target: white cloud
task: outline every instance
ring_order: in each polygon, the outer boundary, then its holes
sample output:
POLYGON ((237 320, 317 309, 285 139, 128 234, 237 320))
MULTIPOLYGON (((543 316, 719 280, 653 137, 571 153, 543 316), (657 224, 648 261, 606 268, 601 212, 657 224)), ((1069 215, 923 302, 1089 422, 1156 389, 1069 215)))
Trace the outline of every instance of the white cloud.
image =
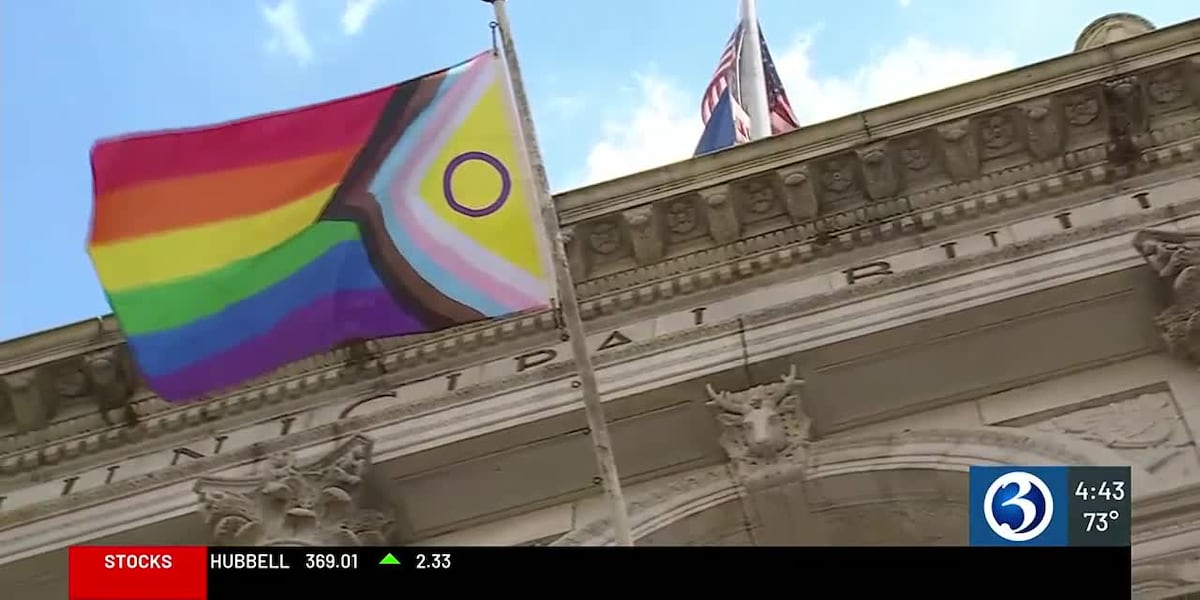
POLYGON ((341 17, 342 30, 347 35, 355 35, 361 31, 371 13, 379 4, 381 0, 346 0, 345 8, 341 17))
MULTIPOLYGON (((813 35, 802 35, 791 47, 776 55, 776 65, 794 109, 804 126, 973 80, 1016 67, 1015 56, 1008 52, 981 52, 938 46, 920 38, 913 37, 850 72, 829 77, 814 74, 811 53, 813 35)), ((581 184, 588 184, 690 158, 702 129, 699 116, 700 89, 686 91, 670 80, 658 76, 639 74, 635 76, 641 102, 605 121, 601 137, 588 151, 581 184)))
POLYGON ((304 65, 311 61, 314 51, 300 23, 299 13, 294 0, 280 0, 274 7, 260 6, 262 16, 271 31, 271 37, 268 41, 267 48, 271 51, 281 51, 293 57, 300 65, 304 65))
POLYGON ((911 5, 912 1, 913 0, 898 0, 898 3, 901 8, 907 8, 911 5))
POLYGON ((657 75, 637 74, 635 96, 642 99, 641 104, 619 116, 604 120, 601 140, 594 144, 588 152, 582 184, 590 184, 658 166, 691 156, 702 129, 699 117, 699 92, 694 103, 673 83, 657 75))

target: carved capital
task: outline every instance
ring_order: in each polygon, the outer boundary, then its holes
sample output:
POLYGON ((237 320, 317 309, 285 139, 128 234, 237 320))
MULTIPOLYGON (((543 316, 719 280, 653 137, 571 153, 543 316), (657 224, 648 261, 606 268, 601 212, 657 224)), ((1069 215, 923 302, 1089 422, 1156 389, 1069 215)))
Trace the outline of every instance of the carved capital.
POLYGON ((887 142, 879 142, 855 150, 861 167, 864 183, 870 197, 876 200, 881 200, 896 195, 901 190, 901 181, 889 150, 887 142))
POLYGON ((701 197, 710 233, 715 241, 719 243, 730 243, 739 239, 741 231, 740 225, 732 199, 731 190, 727 183, 716 187, 704 189, 698 192, 701 197))
POLYGON ((1151 230, 1138 231, 1133 241, 1134 246, 1162 281, 1168 305, 1155 319, 1169 350, 1175 355, 1200 365, 1200 233, 1151 230))
POLYGON ((972 134, 972 126, 969 118, 956 121, 938 126, 937 130, 944 164, 952 179, 959 181, 972 179, 978 176, 980 171, 980 157, 979 150, 975 142, 976 136, 972 134))
POLYGON ((202 478, 194 487, 200 498, 201 511, 209 526, 214 543, 223 545, 288 546, 333 545, 383 545, 394 522, 390 510, 375 510, 366 506, 367 492, 364 478, 370 465, 372 443, 367 437, 355 436, 327 455, 307 464, 297 464, 293 455, 285 453, 273 456, 265 462, 265 471, 255 478, 202 478))
POLYGON ((808 220, 816 217, 819 210, 817 198, 807 165, 795 165, 777 170, 785 191, 785 203, 787 211, 794 221, 798 222, 808 220))
POLYGON ((652 206, 648 205, 625 211, 623 215, 630 239, 634 255, 638 263, 643 265, 650 264, 662 258, 664 253, 665 245, 661 229, 661 224, 652 206))
POLYGON ((52 397, 47 392, 45 373, 41 369, 33 368, 3 376, 3 389, 19 431, 31 431, 41 429, 47 426, 49 420, 53 415, 52 397))
POLYGON ((801 392, 805 380, 797 378, 796 369, 793 365, 788 373, 775 382, 756 386, 737 392, 717 391, 710 386, 706 387, 710 402, 722 427, 721 445, 743 478, 752 478, 761 471, 782 463, 796 463, 796 454, 805 452, 811 438, 811 421, 804 408, 801 392))
POLYGON ((1030 101, 1019 105, 1023 118, 1026 140, 1031 154, 1037 159, 1044 160, 1060 155, 1063 151, 1065 139, 1063 132, 1062 114, 1060 108, 1053 98, 1048 97, 1030 101))

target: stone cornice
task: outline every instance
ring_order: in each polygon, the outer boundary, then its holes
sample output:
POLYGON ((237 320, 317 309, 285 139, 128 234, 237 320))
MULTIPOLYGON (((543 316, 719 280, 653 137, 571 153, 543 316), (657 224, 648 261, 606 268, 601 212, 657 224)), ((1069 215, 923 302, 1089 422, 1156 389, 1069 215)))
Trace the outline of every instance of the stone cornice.
MULTIPOLYGON (((58 443, 46 444, 51 438, 30 438, 27 451, 6 457, 0 467, 0 473, 7 476, 36 469, 47 474, 81 456, 127 452, 121 448, 154 440, 159 444, 194 436, 197 428, 214 429, 257 418, 262 419, 326 402, 329 398, 365 396, 446 371, 444 363, 426 360, 405 368, 396 368, 400 353, 412 355, 414 351, 401 349, 382 357, 392 365, 387 374, 379 375, 370 367, 356 369, 340 363, 292 379, 259 387, 203 403, 196 403, 149 414, 138 427, 110 427, 79 434, 60 436, 58 443)), ((873 282, 868 281, 829 293, 805 298, 770 309, 744 314, 742 319, 748 326, 760 322, 763 314, 775 318, 850 302, 905 285, 912 285, 1081 242, 1132 227, 1159 222, 1174 215, 1200 210, 1200 203, 1194 201, 1136 213, 1098 225, 1082 226, 1050 236, 1003 246, 991 251, 899 273, 873 282)), ((503 390, 517 388, 542 380, 566 375, 572 369, 569 364, 554 364, 531 371, 459 388, 450 394, 406 405, 400 418, 442 408, 503 390)), ((724 283, 734 280, 761 286, 761 282, 796 277, 798 269, 810 270, 839 264, 841 253, 832 249, 821 253, 797 253, 797 260, 783 260, 777 251, 746 259, 753 268, 729 270, 724 283)), ((694 285, 689 292, 637 310, 636 299, 619 314, 601 321, 627 320, 648 310, 664 310, 713 299, 714 294, 726 295, 729 287, 719 288, 712 279, 708 285, 694 285)), ((605 352, 598 364, 640 353, 651 352, 680 341, 671 335, 605 352)), ((509 352, 553 341, 551 336, 510 337, 510 342, 493 348, 509 352)), ((716 335, 733 325, 727 322, 687 330, 687 340, 716 335)), ((456 357, 460 367, 463 360, 479 361, 498 352, 472 356, 460 352, 456 357)), ((0 451, 16 451, 11 437, 10 446, 0 451)))
POLYGON ((1191 20, 1153 33, 1087 51, 1073 53, 925 95, 856 113, 719 153, 715 153, 558 194, 556 198, 565 225, 591 218, 752 174, 839 151, 874 140, 897 135, 1035 97, 1088 84, 1196 53, 1200 48, 1200 20, 1191 20))
MULTIPOLYGON (((513 391, 570 376, 572 366, 562 361, 541 368, 464 387, 453 392, 418 398, 368 413, 353 416, 211 456, 202 457, 95 488, 8 511, 0 511, 0 528, 51 513, 73 510, 145 489, 166 485, 204 472, 250 461, 269 453, 303 446, 401 421, 407 418, 476 402, 504 391, 513 391)), ((1200 198, 1186 202, 1112 218, 1097 223, 1009 245, 956 260, 944 261, 874 280, 744 313, 743 320, 748 330, 777 323, 785 319, 856 302, 998 265, 1076 246, 1082 242, 1128 234, 1140 228, 1200 212, 1200 198)), ((596 364, 601 367, 686 347, 693 348, 704 341, 728 335, 737 329, 736 322, 725 321, 689 328, 623 346, 597 355, 596 364)), ((331 390, 315 396, 280 398, 276 413, 331 400, 331 390)), ((337 392, 344 400, 362 394, 366 398, 377 385, 365 382, 337 392)), ((68 472, 69 465, 40 469, 34 482, 68 472)), ((218 402, 214 410, 234 412, 246 409, 233 405, 240 397, 218 402)), ((202 404, 182 409, 200 415, 202 404)), ((1127 243, 1115 246, 1132 254, 1127 243)))
MULTIPOLYGON (((640 312, 736 291, 729 286, 752 286, 802 265, 824 264, 828 260, 848 260, 882 244, 927 238, 933 230, 950 231, 1086 201, 1085 195, 1121 182, 1131 185, 1196 160, 1200 154, 1200 120, 1195 116, 1200 105, 1200 60, 1170 65, 1169 69, 1195 68, 1195 73, 1182 71, 1178 83, 1192 85, 1197 91, 1185 100, 1166 102, 1135 141, 1141 152, 1138 161, 1114 162, 1111 141, 1093 131, 1080 139, 1088 142, 1040 157, 1030 149, 1021 160, 979 170, 972 178, 922 187, 860 205, 823 197, 822 203, 789 187, 808 180, 808 171, 777 167, 778 180, 729 184, 724 196, 707 195, 708 226, 713 237, 733 235, 724 242, 696 238, 686 255, 672 255, 653 228, 663 226, 661 211, 626 211, 617 236, 645 235, 629 241, 630 261, 648 264, 580 277, 581 309, 591 328, 640 312), (787 210, 777 209, 771 226, 741 223, 728 202, 787 196, 787 210)), ((127 399, 141 415, 166 432, 210 421, 215 415, 251 410, 265 404, 308 404, 331 390, 347 393, 435 375, 463 362, 499 356, 558 336, 555 315, 545 312, 494 323, 481 323, 433 335, 370 342, 371 358, 355 367, 343 351, 314 356, 208 402, 188 407, 170 407, 141 389, 127 399)), ((967 113, 986 109, 966 102, 963 90, 990 90, 989 102, 1006 96, 999 89, 1046 92, 1051 79, 1063 89, 1093 81, 1123 64, 1121 69, 1159 65, 1200 47, 1184 34, 1200 31, 1200 22, 1191 22, 1111 46, 1116 62, 1102 61, 1096 51, 1065 57, 928 96, 862 113, 872 125, 872 141, 919 126, 917 115, 941 118, 921 107, 934 101, 967 113), (1014 87, 1016 80, 1034 83, 1014 87)), ((122 344, 114 319, 107 317, 0 344, 0 378, 36 367, 47 371, 45 386, 57 386, 55 370, 85 354, 122 344)), ((51 464, 57 458, 135 442, 136 430, 114 431, 84 409, 65 422, 61 414, 46 427, 0 439, 0 454, 61 439, 75 446, 54 456, 38 456, 38 464, 51 464), (106 441, 99 447, 74 441, 99 435, 106 441)), ((771 164, 796 158, 793 140, 821 134, 833 141, 840 120, 798 132, 684 163, 710 183, 723 180, 714 160, 750 164, 761 152, 771 164)), ((560 196, 566 214, 578 194, 609 190, 615 198, 622 186, 639 180, 647 190, 660 174, 656 171, 560 196)), ((861 161, 876 160, 878 145, 854 151, 861 161)))

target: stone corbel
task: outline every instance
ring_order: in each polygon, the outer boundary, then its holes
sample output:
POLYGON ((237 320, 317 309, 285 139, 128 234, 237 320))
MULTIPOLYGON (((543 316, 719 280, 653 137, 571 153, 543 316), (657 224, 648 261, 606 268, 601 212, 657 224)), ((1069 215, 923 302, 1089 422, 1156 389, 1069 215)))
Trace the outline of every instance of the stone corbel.
POLYGON ((19 431, 26 432, 45 428, 53 414, 53 406, 47 388, 45 375, 41 369, 33 368, 3 376, 4 389, 19 431))
POLYGON ((732 198, 731 190, 729 184, 724 184, 698 191, 702 199, 710 234, 717 243, 730 243, 739 239, 741 234, 741 228, 732 198))
POLYGON ((394 521, 389 509, 368 506, 370 500, 365 479, 371 460, 372 441, 362 436, 355 436, 327 455, 307 464, 298 464, 292 454, 283 453, 267 459, 265 471, 255 478, 201 478, 194 489, 199 496, 202 514, 210 527, 213 543, 221 545, 244 545, 261 546, 382 545, 386 543, 394 521))
POLYGON ((1193 103, 1200 108, 1200 56, 1192 56, 1185 60, 1183 67, 1185 82, 1188 88, 1193 103))
POLYGON ((1147 128, 1146 108, 1137 76, 1130 76, 1106 82, 1103 88, 1108 117, 1109 145, 1109 158, 1117 163, 1127 163, 1135 160, 1140 156, 1139 137, 1147 128))
POLYGON ((1019 105, 1022 114, 1027 143, 1031 154, 1039 160, 1046 160, 1061 155, 1064 149, 1065 136, 1063 134, 1062 111, 1053 98, 1047 97, 1023 103, 1019 105))
POLYGON ((626 210, 623 214, 630 239, 634 256, 639 264, 644 265, 653 263, 661 259, 664 253, 665 247, 661 224, 656 213, 651 205, 626 210))
POLYGON ((802 222, 815 218, 819 211, 819 205, 807 165, 794 165, 776 170, 784 188, 786 209, 794 222, 802 222))
POLYGON ((567 256, 569 268, 571 272, 572 278, 579 280, 585 278, 587 273, 586 260, 586 255, 582 247, 574 225, 565 225, 560 228, 560 233, 565 251, 567 256))
POLYGON ((938 126, 937 130, 944 164, 952 179, 956 181, 963 181, 977 178, 981 168, 979 151, 976 141, 976 136, 972 134, 972 125, 969 119, 960 120, 938 126))
POLYGON ((888 148, 887 142, 879 142, 854 150, 859 161, 866 189, 870 197, 875 200, 881 200, 892 197, 901 191, 901 182, 888 148))
POLYGON ((1155 317, 1155 321, 1170 352, 1176 356, 1200 365, 1200 233, 1157 230, 1138 231, 1132 244, 1162 281, 1167 301, 1167 307, 1155 317))
POLYGON ((133 371, 124 354, 114 347, 85 355, 82 371, 87 381, 89 395, 96 403, 105 424, 111 424, 110 411, 120 410, 125 424, 134 425, 137 419, 130 402, 136 389, 136 382, 133 371))
POLYGON ((777 173, 782 183, 785 194, 785 204, 787 212, 795 222, 801 222, 815 218, 819 212, 819 204, 807 165, 800 164, 778 169, 777 173))

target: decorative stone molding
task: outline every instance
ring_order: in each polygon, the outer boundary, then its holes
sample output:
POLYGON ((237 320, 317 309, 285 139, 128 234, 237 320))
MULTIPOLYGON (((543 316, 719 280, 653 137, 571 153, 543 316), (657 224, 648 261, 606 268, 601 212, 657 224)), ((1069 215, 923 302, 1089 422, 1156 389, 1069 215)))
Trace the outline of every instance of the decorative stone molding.
POLYGON ((735 211, 743 225, 748 225, 770 220, 781 215, 785 212, 784 186, 781 177, 775 172, 767 172, 758 176, 738 181, 732 188, 737 196, 739 210, 735 211))
POLYGON ((654 263, 662 257, 664 246, 664 242, 658 217, 650 205, 626 211, 623 215, 631 242, 634 256, 639 264, 644 265, 654 263))
POLYGON ((591 256, 599 261, 616 259, 626 255, 628 248, 625 237, 622 233, 622 229, 615 216, 589 222, 586 226, 586 245, 591 256))
MULTIPOLYGON (((637 494, 627 506, 634 530, 635 541, 671 523, 709 508, 737 498, 739 490, 726 465, 718 465, 672 477, 653 488, 637 494)), ((555 546, 604 546, 613 544, 613 533, 606 515, 586 522, 548 545, 555 546)))
POLYGON ((709 384, 706 389, 723 429, 721 444, 730 460, 743 478, 753 477, 760 468, 782 461, 791 461, 802 455, 811 439, 811 418, 805 413, 801 393, 805 380, 797 378, 795 365, 777 382, 755 386, 738 392, 717 391, 709 384))
MULTIPOLYGON (((381 388, 436 374, 443 367, 436 363, 422 363, 422 370, 395 362, 386 375, 370 380, 344 378, 345 368, 338 365, 302 376, 284 379, 273 385, 254 387, 213 401, 178 406, 143 417, 137 428, 107 428, 4 456, 0 463, 0 475, 9 476, 37 471, 43 476, 69 475, 76 468, 67 460, 111 451, 136 442, 161 444, 192 439, 196 428, 233 427, 248 420, 270 418, 330 401, 335 397, 369 397, 381 388), (45 458, 58 455, 62 463, 48 468, 45 458)), ((1177 204, 1143 210, 1092 224, 1079 224, 1066 231, 1001 246, 992 250, 936 263, 743 314, 744 326, 751 328, 800 313, 817 310, 1063 248, 1094 239, 1129 232, 1200 210, 1200 199, 1177 204)), ((342 430, 318 428, 297 438, 295 433, 273 445, 271 451, 388 421, 442 410, 505 390, 568 376, 573 366, 567 361, 469 385, 462 385, 448 393, 409 402, 382 412, 357 417, 342 430)), ((616 347, 595 357, 598 366, 696 343, 737 330, 737 321, 719 321, 616 347)), ((99 490, 48 501, 38 508, 37 514, 59 511, 127 493, 129 489, 115 483, 99 490)), ((760 268, 745 277, 767 276, 788 265, 815 260, 800 247, 789 261, 760 262, 760 268)), ((154 474, 154 482, 165 482, 187 475, 173 468, 154 474)), ((223 454, 185 464, 208 464, 214 470, 219 462, 240 456, 223 454)), ((26 510, 0 512, 0 523, 28 518, 26 510)), ((383 360, 397 360, 409 349, 392 350, 383 360)), ((837 255, 818 260, 838 261, 837 255)), ((742 271, 732 272, 741 281, 742 271)), ((193 476, 203 471, 186 471, 193 476)), ((148 485, 143 480, 134 487, 148 485)))
POLYGON ((728 185, 701 190, 699 193, 702 199, 710 234, 717 243, 732 243, 740 237, 741 231, 740 221, 737 216, 734 204, 731 200, 731 191, 728 185))
MULTIPOLYGON (((886 200, 861 203, 870 192, 857 156, 863 142, 840 138, 820 148, 784 153, 717 171, 673 196, 674 182, 663 182, 654 201, 636 205, 663 219, 674 206, 676 218, 668 221, 661 257, 646 265, 629 259, 638 253, 620 212, 593 211, 586 220, 572 220, 564 207, 564 233, 586 320, 611 315, 617 305, 624 311, 708 289, 700 280, 739 285, 748 277, 769 273, 781 267, 859 249, 890 237, 926 231, 945 222, 997 215, 1035 200, 1050 208, 1064 192, 1111 185, 1114 178, 1131 174, 1104 162, 1109 153, 1104 134, 1109 121, 1102 83, 1105 73, 1078 74, 1063 91, 1037 99, 1023 92, 1018 104, 1026 117, 1038 111, 1029 109, 1049 97, 1052 117, 1057 102, 1067 123, 1063 153, 998 171, 992 161, 984 168, 977 122, 1003 109, 994 103, 965 107, 976 115, 948 123, 920 122, 887 140, 902 165, 902 193, 886 200), (770 173, 782 180, 787 215, 747 227, 738 214, 734 184, 770 173), (844 194, 845 204, 817 203, 826 188, 824 164, 834 158, 850 162, 851 177, 835 184, 863 190, 844 194), (959 125, 964 126, 965 153, 954 155, 957 166, 906 142, 926 140, 931 152, 959 125), (617 247, 599 243, 608 256, 595 251, 596 234, 615 233, 602 227, 592 230, 592 220, 616 225, 617 247), (687 240, 688 255, 672 256, 671 244, 687 240), (729 269, 731 261, 754 261, 753 269, 729 269), (703 248, 702 231, 709 231, 717 243, 703 248), (814 242, 831 237, 838 242, 815 249, 814 242), (966 179, 945 177, 944 172, 976 174, 966 179), (612 264, 612 272, 594 268, 596 263, 612 264), (710 182, 727 177, 731 180, 712 186, 710 182), (694 186, 711 186, 698 193, 694 186)), ((495 323, 483 323, 436 335, 379 341, 380 355, 363 367, 385 366, 388 374, 406 378, 427 375, 476 350, 496 350, 522 336, 551 335, 558 325, 549 311, 495 323)), ((338 352, 300 361, 219 399, 241 407, 243 397, 270 403, 279 396, 292 399, 359 382, 372 368, 348 370, 338 352)), ((1189 111, 1143 112, 1146 133, 1140 135, 1138 173, 1194 161, 1200 153, 1194 107, 1200 104, 1200 87, 1194 87, 1196 104, 1189 111)), ((1173 93, 1170 85, 1152 93, 1156 73, 1173 69, 1195 85, 1200 66, 1195 56, 1178 59, 1175 52, 1131 69, 1144 83, 1137 98, 1173 93)), ((100 430, 91 418, 52 424, 52 431, 1 441, 14 449, 30 448, 46 440, 100 430)), ((36 364, 50 366, 79 350, 117 342, 107 318, 106 333, 60 346, 66 353, 38 350, 36 364)), ((152 412, 172 413, 177 409, 142 394, 136 405, 143 421, 152 412)), ((39 401, 53 415, 54 406, 73 400, 50 389, 39 401)), ((1032 126, 1022 118, 1031 156, 1040 152, 1027 129, 1032 126)), ((0 422, 15 411, 0 406, 0 422)), ((58 376, 52 372, 41 376, 56 386, 58 376)), ((105 413, 120 424, 115 408, 105 413)))
POLYGON ((975 143, 976 136, 972 134, 972 124, 968 118, 937 126, 937 131, 941 144, 943 164, 954 181, 962 181, 972 179, 979 175, 981 163, 979 150, 975 143))
POLYGON ((38 369, 31 369, 26 371, 12 373, 3 377, 3 390, 8 401, 9 408, 19 431, 32 431, 44 428, 54 411, 54 403, 46 401, 48 396, 47 392, 46 371, 38 369))
MULTIPOLYGON (((382 410, 271 439, 257 445, 194 460, 101 487, 48 500, 35 505, 0 512, 0 528, 85 507, 192 478, 250 460, 265 453, 278 452, 326 440, 349 431, 357 431, 435 411, 444 411, 502 391, 568 377, 575 367, 568 360, 544 367, 457 388, 452 392, 408 402, 382 410)), ((1129 232, 1184 214, 1200 211, 1200 199, 1180 204, 1151 209, 1025 241, 1007 245, 986 252, 945 261, 742 314, 742 320, 746 329, 776 323, 791 316, 858 300, 1076 245, 1083 241, 1129 232)), ((195 404, 158 416, 155 432, 176 431, 190 423, 201 423, 207 405, 209 415, 242 414, 259 419, 266 415, 252 410, 274 407, 275 411, 299 409, 302 401, 329 401, 333 392, 340 396, 369 396, 382 382, 360 382, 331 390, 332 385, 323 386, 325 393, 313 395, 315 388, 295 387, 304 393, 284 395, 288 388, 276 385, 267 390, 253 390, 204 404, 195 404)), ((736 332, 738 321, 719 321, 628 344, 596 355, 596 368, 642 356, 674 350, 736 332)), ((1104 460, 1093 461, 1088 450, 1070 454, 1061 451, 1054 462, 1065 464, 1121 464, 1129 461, 1111 450, 1104 454, 1104 460)), ((18 456, 22 460, 3 465, 7 474, 35 471, 48 472, 39 462, 40 450, 18 456)), ((87 437, 87 444, 102 444, 110 437, 104 431, 87 437)), ((1013 465, 1043 455, 1033 450, 1031 455, 1017 453, 1013 465)), ((1153 481, 1136 482, 1136 489, 1149 492, 1154 488, 1153 481)), ((836 439, 820 442, 829 446, 844 444, 836 439)), ((1003 462, 1005 454, 987 459, 1003 462)), ((964 462, 958 469, 982 462, 964 462)), ((1107 449, 1080 441, 1087 447, 1107 449)), ((851 459, 859 451, 851 447, 851 459)), ((63 445, 61 449, 69 454, 70 447, 63 445)), ((147 418, 140 427, 152 424, 147 418)))
POLYGON ((1103 87, 1108 116, 1108 130, 1110 138, 1109 151, 1110 160, 1118 164, 1125 164, 1135 161, 1140 156, 1141 148, 1140 136, 1146 131, 1148 126, 1145 103, 1137 76, 1129 76, 1106 82, 1103 87))
POLYGON ((1195 480, 1200 472, 1192 437, 1170 391, 1162 389, 1098 406, 1087 407, 1034 424, 1030 428, 1035 430, 1068 435, 1101 445, 1118 453, 1130 463, 1140 465, 1165 485, 1195 480))
POLYGON ((856 150, 856 154, 860 162, 865 185, 868 195, 875 200, 882 200, 890 197, 900 192, 902 188, 900 174, 896 168, 887 141, 865 146, 856 150))
POLYGON ((364 477, 371 462, 372 441, 365 437, 356 435, 331 453, 308 464, 299 465, 291 453, 276 454, 268 459, 265 472, 258 477, 238 478, 201 478, 194 487, 200 498, 201 511, 210 527, 214 543, 223 545, 294 546, 345 545, 381 545, 386 542, 393 520, 388 511, 373 510, 364 506, 367 494, 364 477))
POLYGON ((85 398, 95 403, 103 422, 108 426, 114 423, 110 414, 114 411, 120 411, 123 423, 130 426, 136 425, 138 418, 131 403, 137 384, 132 365, 128 356, 119 348, 110 348, 86 354, 78 369, 62 373, 56 382, 56 392, 67 398, 85 398))
POLYGON ((1039 160, 1045 160, 1060 155, 1063 151, 1066 139, 1064 133, 1061 108, 1055 98, 1048 97, 1023 103, 1019 107, 1024 118, 1025 135, 1030 153, 1039 160))
POLYGON ((800 222, 814 218, 818 215, 819 208, 817 198, 809 174, 807 165, 800 164, 778 170, 785 192, 785 204, 788 213, 795 222, 800 222))
POLYGON ((1148 229, 1139 232, 1134 238, 1133 245, 1163 282, 1168 302, 1167 307, 1154 318, 1171 353, 1194 363, 1200 364, 1200 233, 1148 229))
MULTIPOLYGON (((1120 457, 1109 449, 1065 436, 1001 427, 976 427, 972 428, 914 430, 826 439, 810 443, 806 455, 781 456, 777 468, 810 482, 836 477, 899 470, 921 469, 967 473, 971 465, 1037 465, 1069 464, 1083 466, 1101 466, 1122 463, 1120 457)), ((661 484, 640 493, 628 507, 636 538, 644 537, 657 530, 733 498, 746 496, 750 493, 743 479, 730 477, 727 466, 716 466, 665 479, 661 484)), ((613 535, 607 514, 602 513, 554 542, 558 546, 613 545, 613 535)), ((1154 492, 1144 468, 1132 466, 1135 499, 1154 492)), ((836 507, 825 498, 825 504, 811 507, 817 510, 827 510, 836 507)))
POLYGON ((671 240, 675 242, 689 240, 704 235, 705 230, 703 226, 704 222, 703 217, 697 207, 697 197, 693 195, 688 195, 668 201, 664 207, 663 214, 665 222, 665 227, 671 240))

